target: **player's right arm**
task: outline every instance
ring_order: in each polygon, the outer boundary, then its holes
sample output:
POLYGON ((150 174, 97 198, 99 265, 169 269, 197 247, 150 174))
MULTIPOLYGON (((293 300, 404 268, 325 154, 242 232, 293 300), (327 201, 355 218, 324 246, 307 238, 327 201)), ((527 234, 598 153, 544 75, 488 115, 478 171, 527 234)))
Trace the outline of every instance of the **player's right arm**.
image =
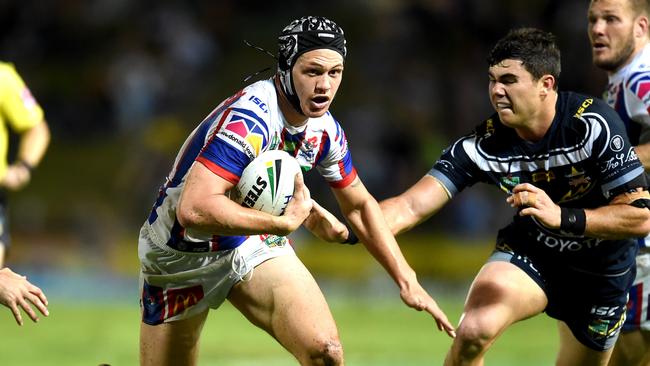
POLYGON ((476 182, 480 173, 475 163, 465 150, 465 142, 470 146, 476 142, 477 132, 462 137, 445 149, 430 171, 416 183, 400 195, 382 201, 380 205, 386 221, 392 233, 396 235, 409 230, 426 220, 436 213, 460 191, 476 182))
POLYGON ((430 217, 442 208, 450 199, 449 193, 436 178, 430 175, 426 175, 403 193, 397 196, 382 201, 380 205, 386 221, 393 234, 396 235, 409 230, 430 217))
POLYGON ((297 229, 309 214, 312 207, 312 203, 309 191, 304 184, 301 173, 296 175, 294 196, 287 206, 284 215, 277 216, 241 206, 229 198, 227 192, 234 187, 234 184, 214 173, 200 162, 195 162, 189 172, 176 209, 176 215, 180 224, 184 227, 220 235, 242 235, 265 234, 286 235, 297 229))

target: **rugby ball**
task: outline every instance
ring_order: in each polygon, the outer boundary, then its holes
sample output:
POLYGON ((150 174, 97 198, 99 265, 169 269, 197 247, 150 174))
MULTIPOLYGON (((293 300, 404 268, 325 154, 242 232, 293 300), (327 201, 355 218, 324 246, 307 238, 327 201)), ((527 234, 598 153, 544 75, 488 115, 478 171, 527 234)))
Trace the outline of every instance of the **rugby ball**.
POLYGON ((231 192, 231 199, 243 206, 262 211, 277 216, 282 215, 287 205, 293 196, 295 175, 302 172, 300 166, 296 159, 283 150, 269 150, 262 153, 250 162, 243 171, 239 181, 235 188, 231 192))

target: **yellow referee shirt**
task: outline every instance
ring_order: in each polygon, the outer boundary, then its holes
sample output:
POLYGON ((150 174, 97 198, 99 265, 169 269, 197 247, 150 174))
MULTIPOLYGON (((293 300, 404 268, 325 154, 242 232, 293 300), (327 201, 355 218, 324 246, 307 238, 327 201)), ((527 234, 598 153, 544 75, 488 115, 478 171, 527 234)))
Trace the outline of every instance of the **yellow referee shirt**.
POLYGON ((33 127, 42 121, 44 117, 42 109, 32 95, 30 91, 16 71, 13 64, 0 62, 0 178, 4 177, 8 164, 7 157, 9 137, 7 126, 17 133, 23 132, 33 127))

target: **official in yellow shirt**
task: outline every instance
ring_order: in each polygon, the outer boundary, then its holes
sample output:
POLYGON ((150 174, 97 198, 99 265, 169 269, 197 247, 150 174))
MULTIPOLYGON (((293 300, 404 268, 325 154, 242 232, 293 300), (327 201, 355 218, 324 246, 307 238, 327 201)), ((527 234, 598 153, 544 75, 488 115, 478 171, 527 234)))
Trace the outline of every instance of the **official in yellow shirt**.
POLYGON ((49 144, 50 138, 50 133, 43 111, 12 64, 0 62, 0 268, 4 267, 5 252, 9 244, 9 236, 7 224, 6 199, 6 191, 15 191, 20 189, 30 182, 33 170, 40 162, 49 144), (15 161, 8 163, 7 158, 9 143, 9 129, 19 135, 17 152, 15 161))

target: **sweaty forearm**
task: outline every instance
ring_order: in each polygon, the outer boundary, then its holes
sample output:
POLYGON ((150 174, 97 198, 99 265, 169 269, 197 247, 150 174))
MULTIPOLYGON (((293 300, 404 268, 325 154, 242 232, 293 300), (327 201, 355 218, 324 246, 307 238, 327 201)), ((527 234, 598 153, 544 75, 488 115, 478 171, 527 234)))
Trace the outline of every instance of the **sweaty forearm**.
POLYGON ((410 210, 406 209, 406 204, 399 196, 385 200, 380 203, 380 207, 384 216, 387 225, 394 236, 408 230, 412 225, 409 223, 414 220, 408 220, 410 210))
POLYGON ((425 175, 420 181, 399 196, 390 198, 381 202, 380 205, 386 221, 393 234, 396 235, 409 230, 429 218, 441 209, 449 200, 451 196, 442 183, 437 179, 429 175, 425 175))

